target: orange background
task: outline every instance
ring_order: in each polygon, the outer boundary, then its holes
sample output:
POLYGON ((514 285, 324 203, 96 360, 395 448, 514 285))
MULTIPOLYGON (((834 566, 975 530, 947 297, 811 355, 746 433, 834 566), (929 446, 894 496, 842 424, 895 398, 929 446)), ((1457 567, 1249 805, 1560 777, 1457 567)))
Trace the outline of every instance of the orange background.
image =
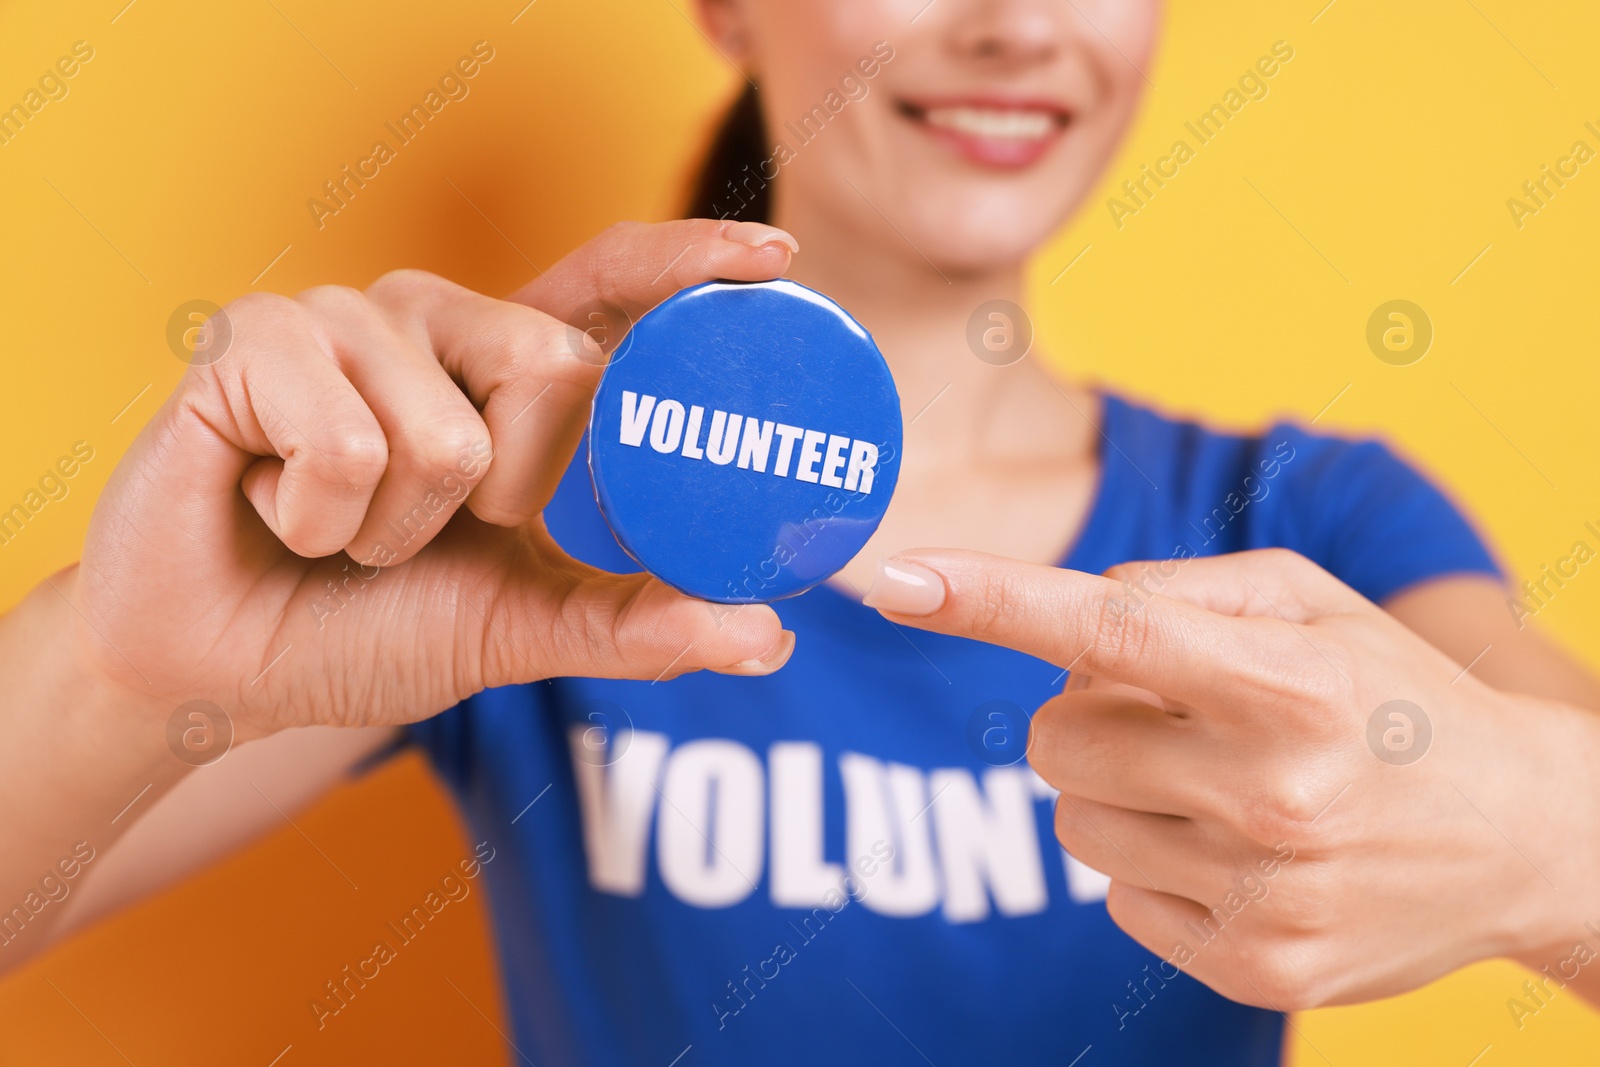
MULTIPOLYGON (((1036 265, 1035 308, 1041 340, 1068 369, 1181 409, 1246 426, 1283 411, 1334 429, 1385 432, 1447 484, 1485 524, 1519 581, 1564 554, 1600 508, 1594 425, 1593 253, 1600 226, 1600 165, 1592 164, 1518 230, 1504 204, 1522 185, 1600 122, 1599 15, 1592 4, 1430 0, 1391 6, 1319 0, 1174 2, 1143 118, 1100 190, 1036 265), (1116 228, 1104 202, 1281 38, 1297 50, 1270 85, 1141 212, 1116 228), (1379 363, 1363 341, 1371 309, 1397 296, 1422 304, 1438 332, 1430 354, 1410 368, 1379 363)), ((710 118, 737 80, 687 21, 688 0, 479 0, 410 7, 261 0, 230 4, 101 1, 0 8, 0 107, 20 98, 73 41, 88 40, 96 55, 0 154, 5 254, 0 270, 0 339, 8 385, 0 399, 0 509, 21 498, 59 455, 86 439, 97 456, 0 554, 0 605, 76 557, 95 496, 119 455, 183 370, 164 342, 168 316, 181 302, 336 282, 363 285, 393 266, 424 267, 489 292, 506 292, 613 219, 669 216, 710 118), (480 39, 497 51, 470 87, 319 231, 304 204, 480 39)), ((419 760, 409 757, 341 790, 257 846, 68 944, 0 983, 0 1063, 201 1063, 498 1062, 507 1056, 481 893, 453 908, 320 1034, 306 1002, 469 849, 455 815, 419 760)), ((1543 1065, 1593 1062, 1600 1017, 1563 994, 1518 1031, 1504 1005, 1523 980, 1516 967, 1493 962, 1387 1003, 1298 1015, 1291 1058, 1296 1065, 1543 1065)), ((1600 579, 1574 580, 1539 618, 1574 647, 1600 651, 1600 579)))

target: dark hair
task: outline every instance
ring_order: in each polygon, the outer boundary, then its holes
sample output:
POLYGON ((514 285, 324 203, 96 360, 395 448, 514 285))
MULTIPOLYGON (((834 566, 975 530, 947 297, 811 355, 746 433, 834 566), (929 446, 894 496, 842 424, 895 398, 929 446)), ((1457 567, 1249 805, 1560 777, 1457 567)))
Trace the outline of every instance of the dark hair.
POLYGON ((724 116, 711 141, 694 180, 685 213, 686 217, 727 218, 742 221, 771 222, 771 183, 762 175, 762 168, 769 158, 766 131, 755 86, 749 84, 724 116))

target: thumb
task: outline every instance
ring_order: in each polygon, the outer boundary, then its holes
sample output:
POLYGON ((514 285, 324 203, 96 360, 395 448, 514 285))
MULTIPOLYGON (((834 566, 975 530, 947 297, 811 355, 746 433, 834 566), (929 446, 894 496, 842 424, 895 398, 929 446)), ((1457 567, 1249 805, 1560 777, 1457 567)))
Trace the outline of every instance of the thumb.
POLYGON ((794 649, 795 634, 784 629, 776 613, 767 604, 717 604, 688 597, 646 574, 617 575, 568 560, 507 581, 495 595, 482 619, 489 631, 484 637, 484 685, 495 686, 568 676, 664 681, 699 669, 734 675, 764 676, 782 667, 794 649))
POLYGON ((759 223, 695 219, 651 224, 631 222, 615 224, 558 262, 540 277, 511 296, 508 300, 532 306, 585 332, 610 352, 638 318, 679 289, 710 280, 762 281, 778 277, 787 269, 799 246, 793 237, 780 229, 759 223))

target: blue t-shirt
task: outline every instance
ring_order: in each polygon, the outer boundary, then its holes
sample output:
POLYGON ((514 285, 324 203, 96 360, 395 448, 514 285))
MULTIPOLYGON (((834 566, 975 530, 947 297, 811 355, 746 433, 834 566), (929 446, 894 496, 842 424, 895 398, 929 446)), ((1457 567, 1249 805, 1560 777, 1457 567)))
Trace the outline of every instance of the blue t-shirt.
MULTIPOLYGON (((1281 1061, 1282 1016, 1229 1001, 1161 962, 1114 926, 1103 904, 1106 879, 1064 854, 1052 835, 1053 792, 1018 758, 1022 740, 997 736, 1061 689, 1061 669, 1008 649, 902 628, 827 585, 774 606, 798 642, 789 664, 765 679, 695 673, 665 683, 564 679, 487 691, 410 730, 455 792, 476 837, 497 850, 485 871, 516 1046, 533 1064, 1030 1064, 1269 1065, 1281 1061)), ((1284 546, 1306 555, 1376 602, 1424 580, 1452 573, 1498 573, 1480 540, 1445 497, 1379 443, 1343 441, 1284 424, 1252 437, 1222 434, 1105 396, 1101 486, 1066 566, 1094 573, 1121 562, 1284 546)), ((544 514, 551 533, 580 559, 617 571, 636 571, 602 523, 581 458, 544 514)))

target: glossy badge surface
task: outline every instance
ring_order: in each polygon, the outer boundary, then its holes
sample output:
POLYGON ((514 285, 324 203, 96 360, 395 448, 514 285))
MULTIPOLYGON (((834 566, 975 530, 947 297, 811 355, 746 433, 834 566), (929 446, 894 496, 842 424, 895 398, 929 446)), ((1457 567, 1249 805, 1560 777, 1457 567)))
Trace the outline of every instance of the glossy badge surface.
POLYGON ((598 503, 618 542, 645 570, 688 595, 724 603, 766 602, 796 595, 828 578, 853 558, 880 524, 897 481, 903 432, 898 395, 884 359, 866 330, 832 300, 797 283, 782 279, 758 283, 712 282, 682 290, 642 317, 612 356, 596 393, 590 423, 589 458, 598 503))

